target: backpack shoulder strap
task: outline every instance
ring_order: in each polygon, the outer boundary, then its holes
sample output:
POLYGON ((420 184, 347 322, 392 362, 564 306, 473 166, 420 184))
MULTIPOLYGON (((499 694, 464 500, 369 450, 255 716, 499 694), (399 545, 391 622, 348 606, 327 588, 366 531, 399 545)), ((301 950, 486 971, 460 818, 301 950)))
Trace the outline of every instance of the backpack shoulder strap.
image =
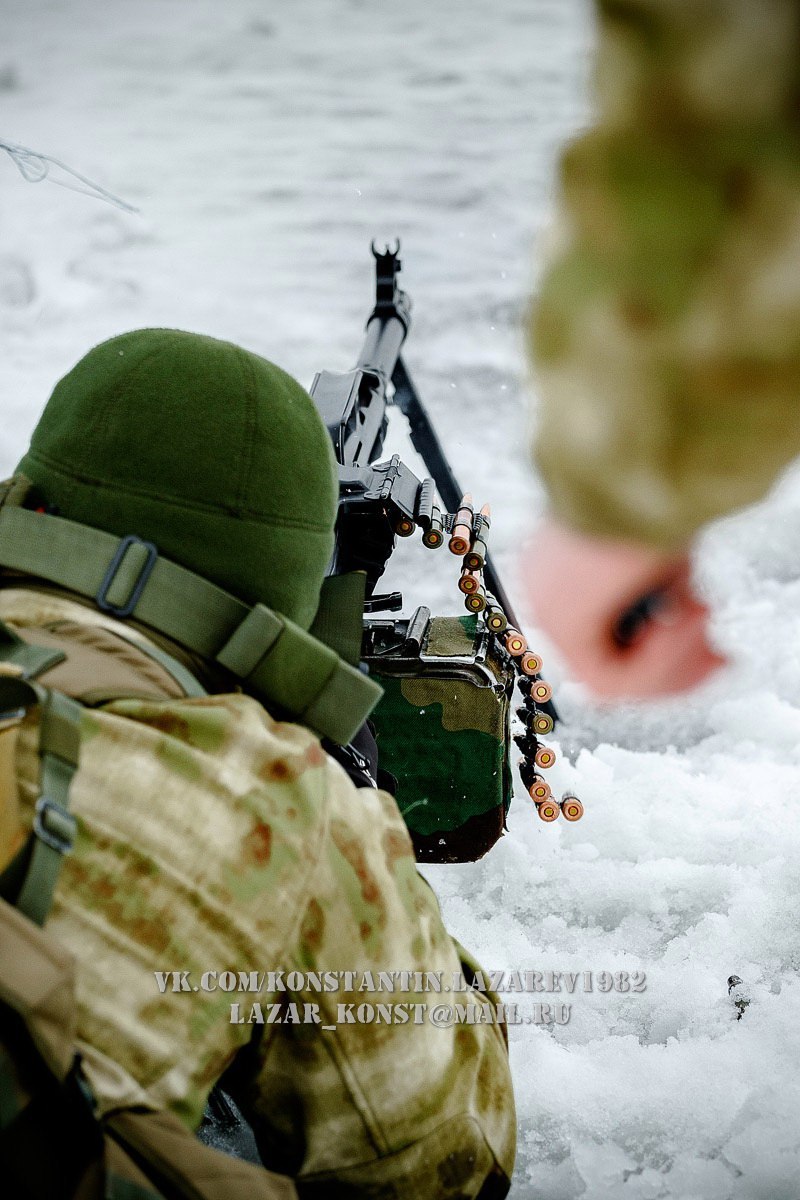
POLYGON ((78 702, 60 693, 43 688, 21 677, 0 676, 0 718, 17 717, 37 705, 41 707, 39 750, 40 761, 39 796, 36 802, 33 829, 26 843, 0 876, 0 897, 14 904, 22 914, 38 925, 42 926, 50 910, 64 855, 73 848, 77 824, 69 809, 71 783, 78 766, 82 709, 78 702))
POLYGON ((4 623, 0 620, 0 661, 12 669, 10 673, 17 673, 25 678, 34 678, 63 661, 66 656, 63 651, 53 648, 42 647, 29 644, 4 623))
POLYGON ((155 546, 132 534, 121 539, 88 526, 22 508, 0 507, 0 562, 5 568, 48 581, 93 601, 102 610, 120 619, 132 618, 234 674, 251 694, 318 733, 346 746, 383 694, 379 685, 306 630, 261 603, 252 607, 209 581, 160 556, 155 546))
MULTIPOLYGON (((73 849, 77 821, 69 811, 71 782, 78 767, 82 703, 99 703, 126 693, 133 671, 120 668, 119 693, 112 688, 113 695, 80 695, 80 700, 52 688, 46 688, 32 681, 38 676, 67 666, 68 654, 61 645, 38 645, 27 641, 0 620, 0 664, 9 673, 0 675, 0 719, 20 716, 33 707, 40 705, 39 753, 40 761, 39 790, 31 836, 0 875, 0 898, 9 901, 36 924, 42 926, 50 910, 64 855, 73 849)), ((127 646, 129 656, 136 654, 153 663, 171 679, 178 693, 195 697, 205 695, 204 689, 186 668, 166 652, 123 635, 105 635, 112 646, 127 646)), ((90 689, 94 679, 80 680, 81 666, 78 662, 76 682, 90 689)), ((100 655, 110 659, 110 679, 115 675, 113 656, 100 655)))

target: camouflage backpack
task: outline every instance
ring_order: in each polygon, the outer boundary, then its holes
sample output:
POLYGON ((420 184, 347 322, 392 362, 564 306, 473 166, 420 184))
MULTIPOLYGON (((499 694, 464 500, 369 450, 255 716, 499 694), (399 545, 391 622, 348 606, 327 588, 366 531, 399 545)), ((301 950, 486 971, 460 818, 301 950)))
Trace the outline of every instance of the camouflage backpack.
POLYGON ((41 928, 50 909, 63 857, 72 847, 77 824, 69 811, 69 794, 80 753, 81 703, 32 681, 65 657, 49 648, 29 645, 0 623, 0 845, 13 848, 21 841, 14 750, 19 721, 28 712, 38 714, 40 773, 34 827, 0 876, 0 1178, 15 1200, 265 1200, 296 1200, 296 1190, 290 1179, 227 1156, 197 1141, 183 1124, 171 1114, 142 1108, 124 1108, 99 1116, 76 1049, 75 965, 69 954, 41 928))

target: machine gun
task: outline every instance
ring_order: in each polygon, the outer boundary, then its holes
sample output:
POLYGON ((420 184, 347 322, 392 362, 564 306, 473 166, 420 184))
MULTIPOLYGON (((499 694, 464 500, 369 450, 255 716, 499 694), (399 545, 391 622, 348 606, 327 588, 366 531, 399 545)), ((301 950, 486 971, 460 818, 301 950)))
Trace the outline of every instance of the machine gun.
POLYGON ((362 660, 383 686, 385 695, 373 715, 382 765, 398 778, 397 800, 422 861, 464 861, 479 858, 502 834, 512 791, 510 763, 511 709, 515 683, 522 691, 522 704, 515 710, 523 729, 514 739, 521 751, 520 775, 542 821, 579 820, 584 808, 572 794, 556 802, 542 772, 554 764, 555 752, 539 740, 553 729, 556 718, 550 686, 541 677, 541 658, 530 650, 487 549, 491 520, 488 505, 477 511, 458 483, 401 355, 411 322, 411 303, 398 284, 399 243, 380 252, 372 245, 376 266, 376 298, 356 366, 346 373, 319 372, 310 390, 331 437, 339 467, 340 492, 335 551, 329 574, 342 577, 359 571, 365 580, 362 660), (411 537, 418 528, 428 549, 439 550, 445 545, 462 561, 458 584, 468 616, 436 617, 422 605, 407 619, 378 618, 375 614, 398 612, 404 603, 400 592, 375 593, 399 538, 411 537), (380 462, 392 407, 406 417, 411 441, 431 475, 421 480, 395 455, 380 462))

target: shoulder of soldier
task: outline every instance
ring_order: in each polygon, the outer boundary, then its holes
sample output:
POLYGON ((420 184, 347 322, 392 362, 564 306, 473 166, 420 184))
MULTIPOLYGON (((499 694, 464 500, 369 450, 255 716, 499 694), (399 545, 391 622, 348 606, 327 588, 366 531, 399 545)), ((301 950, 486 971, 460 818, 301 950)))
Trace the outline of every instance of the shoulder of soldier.
MULTIPOLYGON (((357 843, 364 838, 367 826, 386 832, 391 844, 402 841, 404 852, 413 855, 402 820, 392 798, 371 788, 357 789, 342 768, 323 749, 317 736, 302 725, 275 720, 257 700, 242 693, 187 696, 141 634, 60 597, 0 593, 0 617, 10 622, 25 639, 64 652, 66 657, 41 677, 42 682, 88 703, 83 719, 82 769, 78 783, 78 802, 96 812, 128 794, 127 811, 135 811, 134 790, 147 807, 146 792, 159 791, 164 819, 162 837, 172 828, 185 828, 188 810, 204 825, 188 838, 198 848, 202 842, 214 842, 230 867, 267 866, 274 856, 297 875, 292 890, 321 853, 325 839, 357 843)), ((132 823, 130 836, 140 836, 132 823)))
MULTIPOLYGON (((178 819, 181 806, 204 811, 216 830, 280 820, 286 840, 313 842, 312 829, 325 823, 326 791, 323 781, 329 761, 314 733, 299 725, 275 720, 256 700, 242 693, 206 694, 183 665, 151 643, 138 631, 61 596, 41 594, 23 588, 0 591, 0 618, 24 641, 54 653, 54 662, 37 677, 40 683, 81 701, 85 705, 77 797, 92 806, 110 805, 125 794, 154 792, 170 796, 178 819)), ((196 830, 198 843, 209 833, 196 830)), ((30 771, 37 769, 34 754, 30 771)))

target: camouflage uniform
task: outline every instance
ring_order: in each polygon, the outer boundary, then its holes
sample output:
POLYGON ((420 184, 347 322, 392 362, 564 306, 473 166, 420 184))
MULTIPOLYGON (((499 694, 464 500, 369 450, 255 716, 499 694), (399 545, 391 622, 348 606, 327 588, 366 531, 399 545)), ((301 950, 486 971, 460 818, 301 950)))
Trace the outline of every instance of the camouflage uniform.
POLYGON ((561 199, 556 244, 533 315, 530 344, 537 365, 541 403, 535 454, 558 516, 589 533, 636 539, 667 548, 683 542, 703 522, 760 498, 781 468, 800 452, 800 49, 800 8, 791 0, 598 0, 600 20, 596 122, 563 153, 560 171, 561 199))
MULTIPOLYGON (((77 842, 63 869, 46 929, 77 958, 78 1036, 86 1070, 103 1110, 135 1103, 168 1109, 195 1128, 212 1084, 256 1031, 245 1077, 248 1109, 266 1165, 298 1175, 302 1194, 425 1198, 504 1194, 514 1155, 514 1113, 504 1037, 497 1025, 465 1025, 447 1030, 425 1024, 342 1024, 328 1032, 316 1024, 231 1024, 232 1000, 248 1015, 251 1003, 317 1003, 322 1025, 335 1023, 340 1002, 430 1002, 429 993, 284 993, 238 994, 199 990, 158 992, 155 972, 186 971, 191 990, 206 971, 444 971, 447 977, 471 961, 446 934, 434 895, 416 869, 409 837, 393 799, 376 789, 357 789, 306 728, 273 720, 259 703, 242 693, 183 699, 136 646, 143 635, 94 609, 50 592, 8 586, 0 592, 0 618, 31 639, 62 646, 68 657, 42 680, 68 692, 72 652, 116 658, 152 681, 153 699, 118 699, 83 713, 80 769, 73 782, 71 806, 79 821, 77 842)), ((21 802, 14 822, 4 815, 1 869, 30 827, 39 782, 35 721, 29 717, 21 727, 17 757, 21 802)), ((493 1000, 475 992, 471 999, 487 1008, 493 1000)))

